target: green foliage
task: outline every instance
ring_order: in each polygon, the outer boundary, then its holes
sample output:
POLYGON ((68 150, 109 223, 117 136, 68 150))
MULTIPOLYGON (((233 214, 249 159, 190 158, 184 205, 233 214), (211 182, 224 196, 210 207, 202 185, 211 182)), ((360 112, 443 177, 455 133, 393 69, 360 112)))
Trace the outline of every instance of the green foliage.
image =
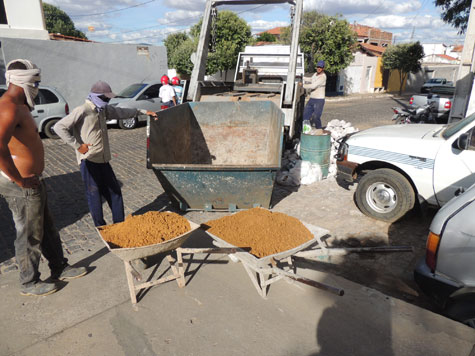
MULTIPOLYGON (((244 50, 245 46, 251 42, 251 28, 245 21, 237 16, 233 11, 225 11, 218 12, 216 25, 215 48, 215 52, 208 53, 207 67, 206 74, 212 74, 222 70, 234 69, 236 64, 238 53, 244 50)), ((190 33, 193 39, 198 40, 201 29, 202 19, 198 23, 191 28, 190 33)))
POLYGON ((177 33, 173 33, 168 35, 166 39, 164 40, 164 44, 167 50, 167 56, 168 66, 171 68, 175 68, 172 63, 172 58, 181 45, 186 41, 190 39, 189 38, 187 34, 183 32, 179 32, 177 33))
POLYGON ((383 68, 393 70, 399 70, 400 86, 399 93, 401 93, 403 85, 409 72, 416 73, 421 69, 421 62, 424 55, 423 47, 418 41, 413 43, 407 43, 389 46, 384 53, 382 58, 383 64, 383 68))
POLYGON ((197 46, 196 42, 189 38, 179 44, 172 53, 168 52, 168 66, 171 68, 175 68, 179 74, 183 74, 190 75, 193 69, 193 64, 191 61, 191 56, 193 52, 195 52, 197 46))
POLYGON ((66 36, 71 36, 80 38, 87 39, 86 35, 81 31, 76 29, 74 23, 66 13, 57 7, 43 2, 43 10, 46 24, 46 28, 49 33, 59 33, 66 36))
MULTIPOLYGON (((315 71, 316 65, 319 60, 325 60, 325 72, 335 74, 349 65, 353 60, 353 52, 357 42, 356 35, 349 25, 347 21, 338 16, 329 16, 313 11, 304 12, 299 42, 302 52, 305 53, 306 71, 311 72, 315 71)), ((290 44, 291 34, 291 29, 288 27, 282 30, 281 39, 283 43, 290 44)))
POLYGON ((275 36, 267 32, 262 32, 264 33, 259 34, 259 36, 257 36, 256 41, 271 42, 276 42, 276 40, 277 40, 275 36))
POLYGON ((442 8, 441 16, 443 21, 451 25, 459 30, 458 34, 463 34, 467 28, 469 15, 470 11, 470 7, 472 2, 471 0, 435 0, 435 5, 442 8))

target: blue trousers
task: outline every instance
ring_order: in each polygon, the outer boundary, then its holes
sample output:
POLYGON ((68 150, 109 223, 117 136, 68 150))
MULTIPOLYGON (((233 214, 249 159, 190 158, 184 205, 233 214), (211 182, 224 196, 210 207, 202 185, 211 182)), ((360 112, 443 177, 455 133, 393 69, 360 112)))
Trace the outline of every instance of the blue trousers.
POLYGON ((325 103, 325 99, 315 99, 311 98, 308 102, 304 109, 303 118, 303 120, 308 120, 310 121, 312 126, 314 126, 318 129, 322 129, 321 117, 323 110, 324 105, 325 103))
POLYGON ((86 196, 90 212, 92 216, 95 226, 99 226, 106 225, 103 215, 102 204, 102 196, 106 200, 112 212, 113 223, 124 222, 124 208, 122 195, 120 186, 112 169, 109 163, 95 163, 85 159, 81 161, 80 169, 82 177, 86 190, 86 196))
POLYGON ((63 269, 67 262, 67 258, 64 258, 60 236, 55 226, 48 208, 46 186, 41 178, 39 188, 22 188, 13 182, 5 178, 0 175, 0 195, 4 197, 12 213, 16 231, 15 248, 15 254, 20 273, 20 282, 23 286, 27 287, 39 281, 40 277, 39 267, 41 254, 48 260, 50 270, 54 273, 63 269))

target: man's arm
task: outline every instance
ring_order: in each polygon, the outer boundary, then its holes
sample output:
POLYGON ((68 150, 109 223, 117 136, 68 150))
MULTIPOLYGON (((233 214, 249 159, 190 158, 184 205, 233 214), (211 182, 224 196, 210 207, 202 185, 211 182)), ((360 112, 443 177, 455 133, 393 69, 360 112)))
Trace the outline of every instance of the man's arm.
POLYGON ((10 104, 4 104, 0 111, 0 170, 10 178, 14 182, 22 188, 35 188, 39 186, 39 180, 37 176, 23 177, 21 175, 14 163, 8 145, 13 135, 15 127, 19 124, 19 116, 14 105, 10 104))
POLYGON ((304 84, 304 88, 306 89, 310 89, 312 91, 318 88, 319 87, 324 87, 326 84, 326 76, 324 75, 314 75, 313 77, 312 75, 312 80, 310 84, 304 84))
POLYGON ((83 114, 79 110, 75 109, 71 113, 60 120, 55 124, 53 128, 56 134, 67 144, 77 150, 84 144, 78 141, 71 133, 75 125, 81 118, 83 114))
POLYGON ((107 114, 107 118, 110 119, 123 120, 135 117, 140 114, 143 114, 156 117, 156 113, 152 111, 149 111, 140 109, 126 108, 122 108, 115 106, 108 105, 106 106, 107 114))

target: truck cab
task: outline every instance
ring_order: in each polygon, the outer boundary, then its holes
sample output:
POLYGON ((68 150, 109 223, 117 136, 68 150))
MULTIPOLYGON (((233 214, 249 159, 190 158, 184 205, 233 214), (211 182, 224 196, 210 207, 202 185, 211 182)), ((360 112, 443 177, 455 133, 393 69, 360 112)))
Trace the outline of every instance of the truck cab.
POLYGON ((456 195, 461 193, 475 182, 475 113, 460 121, 447 125, 419 124, 383 126, 370 129, 342 138, 337 155, 337 178, 352 182, 359 181, 355 194, 355 200, 358 207, 365 215, 381 220, 392 222, 398 220, 414 207, 416 201, 423 202, 436 207, 442 206, 456 195))

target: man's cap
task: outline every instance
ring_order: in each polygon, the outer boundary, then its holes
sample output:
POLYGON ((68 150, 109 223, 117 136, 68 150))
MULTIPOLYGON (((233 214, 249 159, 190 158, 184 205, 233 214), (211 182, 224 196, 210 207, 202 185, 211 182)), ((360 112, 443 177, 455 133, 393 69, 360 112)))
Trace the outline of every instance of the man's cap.
POLYGON ((319 62, 318 60, 317 67, 321 67, 324 68, 325 66, 325 62, 322 60, 320 60, 319 62))
POLYGON ((110 85, 103 81, 98 81, 92 86, 91 91, 93 93, 100 94, 104 95, 109 98, 112 98, 116 96, 112 91, 110 85))

